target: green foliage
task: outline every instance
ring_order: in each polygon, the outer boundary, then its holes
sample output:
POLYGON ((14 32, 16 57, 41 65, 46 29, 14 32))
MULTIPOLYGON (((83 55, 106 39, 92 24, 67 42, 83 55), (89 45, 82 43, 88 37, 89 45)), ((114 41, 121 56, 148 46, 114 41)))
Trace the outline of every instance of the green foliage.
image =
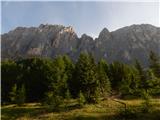
POLYGON ((21 72, 20 72, 18 67, 16 63, 15 62, 10 60, 5 60, 7 61, 2 61, 1 66, 1 98, 2 104, 8 102, 10 102, 10 92, 12 91, 12 87, 17 83, 20 81, 18 81, 20 76, 21 76, 21 72))
POLYGON ((133 66, 126 65, 122 63, 118 62, 113 62, 115 63, 110 64, 109 68, 109 72, 108 75, 111 82, 112 88, 115 90, 124 97, 124 96, 133 95, 137 95, 137 94, 139 91, 139 85, 140 81, 139 76, 139 71, 133 66))
POLYGON ((45 104, 47 104, 49 110, 54 111, 59 111, 60 110, 60 106, 63 102, 62 97, 57 95, 52 92, 48 92, 46 95, 45 104))
POLYGON ((18 66, 20 70, 22 75, 19 81, 24 84, 25 84, 26 90, 26 94, 27 100, 28 102, 41 101, 43 97, 44 99, 45 93, 46 92, 47 92, 49 88, 48 87, 50 84, 50 82, 53 78, 53 61, 49 59, 33 58, 29 58, 31 59, 26 59, 18 61, 17 62, 17 66, 18 66))
POLYGON ((110 63, 109 70, 109 78, 111 82, 112 88, 118 90, 119 88, 119 86, 122 80, 127 78, 127 75, 128 71, 124 64, 119 62, 115 62, 111 64, 110 63))
POLYGON ((143 113, 147 113, 152 112, 153 108, 152 109, 151 99, 150 101, 151 97, 148 92, 144 91, 141 92, 142 98, 144 101, 141 105, 141 109, 143 113))
POLYGON ((25 102, 26 97, 26 93, 25 86, 23 84, 19 90, 18 88, 17 95, 17 101, 16 99, 18 106, 19 104, 19 106, 24 104, 25 102))
POLYGON ((72 79, 73 78, 73 74, 75 67, 75 66, 70 58, 66 55, 65 56, 64 54, 63 59, 65 66, 65 73, 67 76, 67 90, 69 90, 70 94, 73 90, 72 91, 73 87, 72 89, 73 86, 72 79))
POLYGON ((100 92, 102 95, 103 96, 108 96, 110 94, 111 90, 111 85, 109 79, 105 70, 107 69, 106 66, 107 68, 107 64, 104 60, 100 60, 98 64, 97 75, 97 77, 99 85, 100 92))
POLYGON ((72 61, 66 56, 58 56, 58 57, 54 59, 53 63, 54 67, 52 69, 52 79, 50 81, 49 89, 47 93, 46 103, 50 106, 52 110, 59 110, 60 105, 63 103, 63 98, 66 98, 68 101, 71 97, 70 92, 68 86, 68 81, 72 78, 72 74, 71 74, 73 67, 72 61))
POLYGON ((121 118, 128 119, 136 119, 137 117, 137 113, 136 109, 135 109, 132 107, 128 107, 126 108, 120 109, 119 115, 121 118))
POLYGON ((10 93, 10 98, 12 103, 16 103, 17 97, 17 85, 15 84, 12 88, 11 92, 10 93))
POLYGON ((151 51, 149 56, 150 68, 151 68, 153 72, 156 77, 160 78, 160 58, 157 54, 156 56, 156 52, 155 54, 153 51, 151 51))
POLYGON ((51 82, 50 87, 49 85, 50 89, 49 90, 54 92, 55 94, 60 96, 65 97, 65 93, 67 90, 68 85, 67 84, 68 77, 65 69, 65 64, 62 56, 58 56, 54 61, 54 66, 53 71, 52 75, 53 73, 53 80, 51 82))
POLYGON ((70 98, 71 100, 71 95, 69 90, 68 88, 65 95, 65 99, 69 100, 70 98))
MULTIPOLYGON (((18 94, 20 98, 25 98, 25 102, 41 102, 45 97, 45 93, 54 93, 54 96, 58 96, 64 99, 76 98, 79 97, 80 90, 82 92, 85 98, 87 103, 97 103, 100 97, 106 97, 111 93, 111 89, 117 94, 121 95, 122 97, 129 96, 140 96, 142 91, 148 92, 151 95, 160 95, 160 87, 159 68, 159 57, 151 51, 150 56, 150 68, 144 69, 141 65, 137 59, 134 66, 128 65, 119 62, 114 62, 109 65, 103 59, 96 63, 92 55, 87 53, 81 53, 77 62, 73 63, 71 59, 66 55, 62 56, 58 56, 54 59, 42 58, 33 58, 23 59, 15 61, 10 60, 2 61, 1 67, 2 69, 1 87, 2 91, 2 103, 17 103, 16 98, 18 94)), ((17 99, 22 101, 23 104, 24 99, 17 99)))
POLYGON ((127 76, 121 81, 119 89, 122 95, 122 96, 126 96, 130 95, 134 96, 138 96, 139 90, 139 78, 137 69, 131 66, 126 66, 126 68, 128 72, 127 71, 125 76, 127 76))
POLYGON ((95 98, 97 97, 96 94, 98 86, 98 80, 96 79, 97 75, 96 66, 93 56, 86 53, 81 53, 77 63, 76 64, 75 72, 74 75, 75 75, 74 78, 75 78, 74 85, 75 88, 73 89, 75 90, 74 93, 78 94, 80 91, 81 90, 85 97, 87 102, 89 103, 93 103, 97 102, 95 98))
POLYGON ((78 101, 80 107, 83 107, 86 101, 86 100, 82 92, 80 90, 78 101))
POLYGON ((24 102, 25 103, 26 96, 25 95, 25 86, 23 85, 19 88, 18 89, 16 83, 13 87, 11 92, 10 93, 10 98, 13 103, 15 103, 20 106, 21 104, 22 106, 24 102))

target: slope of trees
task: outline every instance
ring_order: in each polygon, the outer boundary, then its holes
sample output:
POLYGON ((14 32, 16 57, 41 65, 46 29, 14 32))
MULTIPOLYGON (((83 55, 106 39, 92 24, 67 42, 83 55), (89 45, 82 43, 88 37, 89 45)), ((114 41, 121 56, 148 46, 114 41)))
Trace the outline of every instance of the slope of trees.
POLYGON ((136 60, 134 65, 127 65, 123 63, 118 62, 114 62, 109 64, 103 59, 96 63, 93 56, 87 53, 81 53, 76 63, 73 62, 67 55, 59 56, 54 59, 44 58, 32 58, 15 61, 10 60, 2 61, 1 65, 2 71, 1 87, 2 89, 2 103, 18 103, 22 104, 24 102, 44 102, 56 109, 62 103, 64 99, 74 98, 78 98, 81 105, 88 103, 97 103, 100 98, 107 97, 113 92, 110 91, 115 91, 123 97, 128 95, 133 96, 139 97, 143 91, 151 95, 160 95, 160 60, 158 56, 153 52, 150 53, 149 61, 150 65, 149 68, 143 68, 140 63, 136 60), (19 101, 15 100, 17 99, 22 99, 19 101))

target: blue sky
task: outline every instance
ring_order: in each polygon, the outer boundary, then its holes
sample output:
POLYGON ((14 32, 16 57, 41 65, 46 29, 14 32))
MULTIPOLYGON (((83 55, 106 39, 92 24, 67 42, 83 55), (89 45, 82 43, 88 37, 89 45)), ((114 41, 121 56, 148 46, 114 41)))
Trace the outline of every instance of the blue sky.
POLYGON ((140 24, 144 23, 151 24, 157 26, 159 26, 159 6, 158 2, 108 2, 110 1, 106 2, 105 1, 101 2, 91 1, 93 2, 88 1, 88 2, 84 1, 84 2, 73 1, 67 2, 63 1, 59 2, 52 1, 44 2, 38 2, 34 1, 26 2, 27 1, 19 2, 15 2, 3 1, 2 4, 2 25, 1 29, 3 33, 7 32, 19 26, 24 26, 28 27, 33 26, 40 26, 38 25, 42 23, 45 24, 61 24, 67 26, 73 26, 75 30, 78 35, 79 36, 85 33, 94 37, 98 36, 99 32, 105 27, 109 29, 109 31, 113 31, 119 28, 130 25, 135 24, 140 24))

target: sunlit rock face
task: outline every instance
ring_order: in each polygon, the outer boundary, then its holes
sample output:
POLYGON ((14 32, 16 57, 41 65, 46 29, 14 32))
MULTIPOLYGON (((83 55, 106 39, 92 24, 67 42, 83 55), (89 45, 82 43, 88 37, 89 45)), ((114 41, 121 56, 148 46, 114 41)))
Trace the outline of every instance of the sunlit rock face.
POLYGON ((49 57, 53 57, 59 54, 69 53, 73 50, 72 49, 76 47, 76 45, 78 38, 72 27, 65 27, 61 25, 43 25, 41 24, 40 26, 36 28, 37 27, 25 28, 19 27, 14 30, 9 32, 9 33, 2 35, 2 58, 14 58, 19 56, 21 57, 40 56, 49 57))
POLYGON ((125 63, 133 63, 134 60, 137 59, 144 65, 148 65, 148 54, 151 50, 160 55, 160 28, 148 24, 134 25, 128 26, 111 32, 106 28, 103 29, 95 40, 91 37, 85 34, 84 34, 79 38, 74 30, 71 26, 67 27, 60 25, 44 25, 42 24, 38 27, 32 27, 28 28, 22 27, 18 27, 14 30, 4 34, 1 37, 1 42, 2 60, 7 58, 11 59, 26 58, 35 56, 44 57, 48 57, 53 58, 58 55, 68 54, 73 60, 76 60, 81 52, 88 52, 93 54, 96 60, 103 58, 109 62, 116 61, 121 61, 125 63))

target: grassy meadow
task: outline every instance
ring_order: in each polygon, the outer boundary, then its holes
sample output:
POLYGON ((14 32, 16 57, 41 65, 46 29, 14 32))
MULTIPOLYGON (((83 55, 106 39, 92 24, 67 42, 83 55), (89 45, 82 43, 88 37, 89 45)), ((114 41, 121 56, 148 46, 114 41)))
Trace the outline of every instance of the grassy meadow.
POLYGON ((27 103, 22 106, 18 106, 13 104, 11 105, 6 105, 2 106, 1 111, 1 119, 4 120, 159 120, 160 118, 160 99, 156 98, 158 99, 151 99, 152 110, 149 112, 142 112, 141 109, 143 101, 143 100, 138 99, 128 100, 112 99, 104 100, 100 102, 97 104, 88 104, 83 106, 85 107, 79 107, 77 102, 74 100, 67 101, 62 105, 60 110, 56 112, 52 112, 44 105, 42 105, 38 103, 27 103), (119 101, 126 104, 126 111, 124 104, 122 104, 116 101, 119 101))

